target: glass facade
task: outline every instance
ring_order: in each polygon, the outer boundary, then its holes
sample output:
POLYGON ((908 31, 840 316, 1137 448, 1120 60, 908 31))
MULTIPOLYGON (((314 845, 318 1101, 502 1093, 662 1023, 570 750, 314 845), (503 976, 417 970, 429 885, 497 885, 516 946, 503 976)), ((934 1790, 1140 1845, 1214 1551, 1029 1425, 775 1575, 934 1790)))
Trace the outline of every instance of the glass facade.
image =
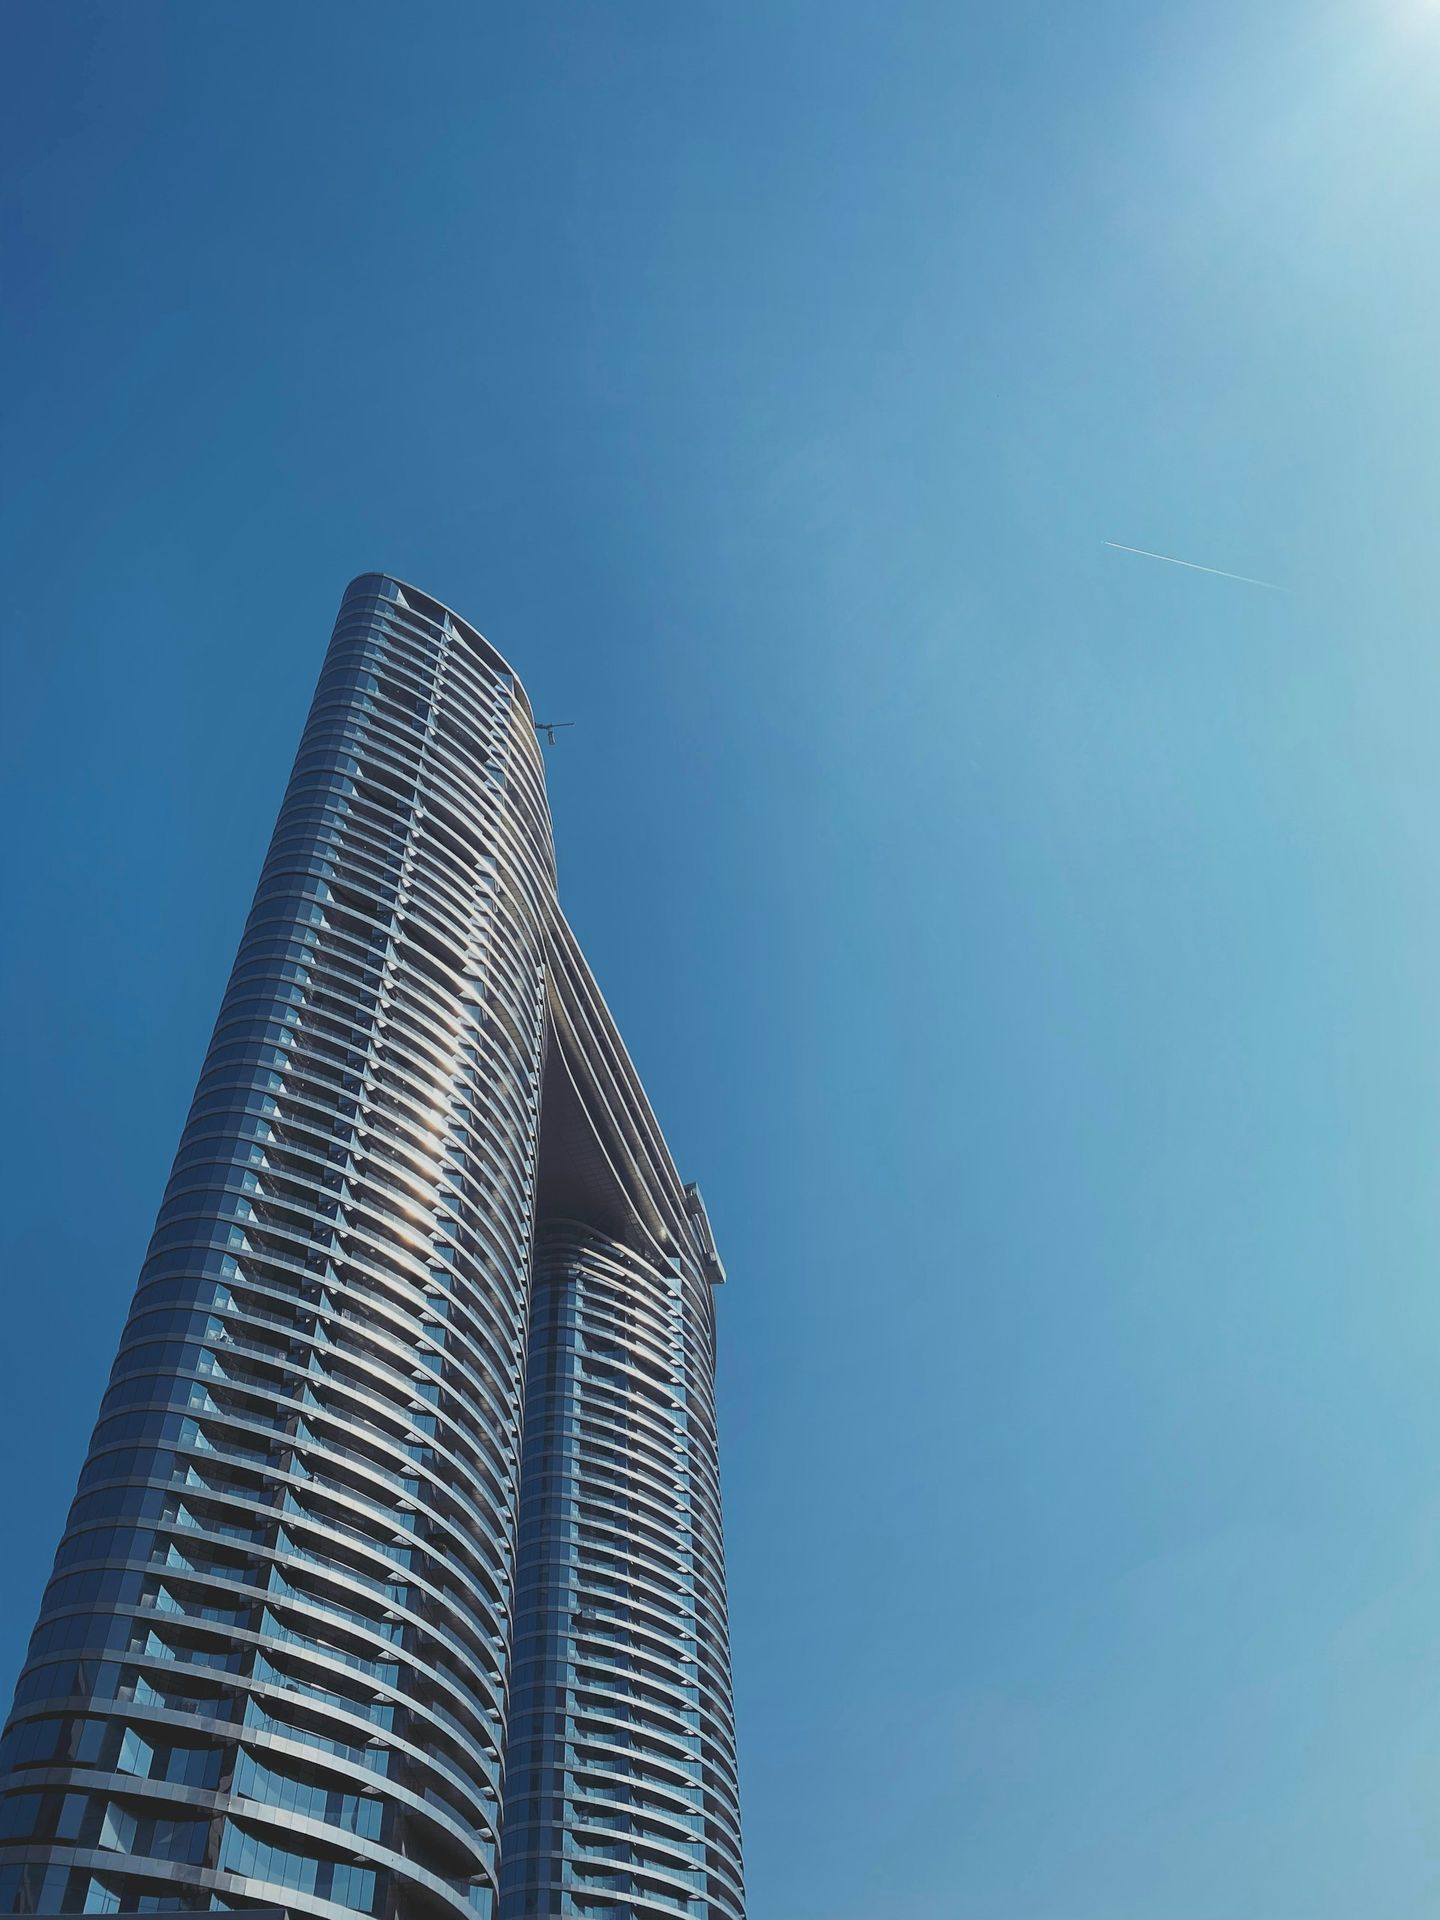
POLYGON ((674 1913, 708 1897, 711 1911, 740 1911, 739 1836, 713 1434, 712 1322, 677 1261, 649 1260, 579 1221, 542 1219, 536 1251, 527 1385, 511 1735, 508 1763, 501 1920, 571 1912, 674 1913))
POLYGON ((714 1284, 724 1278, 697 1190, 681 1183, 609 1014, 559 909, 541 753, 523 689, 481 635, 417 590, 370 574, 346 593, 0 1747, 0 1913, 281 1908, 322 1920, 358 1913, 399 1920, 743 1916, 714 1409, 714 1284))

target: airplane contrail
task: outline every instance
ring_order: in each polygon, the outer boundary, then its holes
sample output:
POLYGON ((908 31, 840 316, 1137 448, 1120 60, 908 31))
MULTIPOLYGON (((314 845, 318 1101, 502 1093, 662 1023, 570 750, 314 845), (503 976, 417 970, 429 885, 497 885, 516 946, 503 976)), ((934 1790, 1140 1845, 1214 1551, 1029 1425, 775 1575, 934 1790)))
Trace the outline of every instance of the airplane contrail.
POLYGON ((1170 564, 1251 585, 1267 590, 1288 593, 1289 589, 1279 584, 1237 574, 1220 569, 1206 566, 1156 552, 1115 542, 1107 539, 1101 543, 1115 550, 1151 558, 1170 564))

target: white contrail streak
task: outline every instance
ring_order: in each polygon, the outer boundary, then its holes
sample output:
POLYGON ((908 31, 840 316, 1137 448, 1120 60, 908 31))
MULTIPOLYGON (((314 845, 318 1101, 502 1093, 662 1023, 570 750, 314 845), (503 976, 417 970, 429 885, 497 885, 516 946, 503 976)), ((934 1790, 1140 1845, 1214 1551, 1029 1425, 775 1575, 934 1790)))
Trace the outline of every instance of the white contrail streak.
POLYGON ((1261 588, 1266 590, 1287 593, 1289 589, 1279 584, 1237 574, 1144 549, 1115 542, 1107 539, 1102 544, 1115 550, 1151 558, 1170 564, 1261 588))

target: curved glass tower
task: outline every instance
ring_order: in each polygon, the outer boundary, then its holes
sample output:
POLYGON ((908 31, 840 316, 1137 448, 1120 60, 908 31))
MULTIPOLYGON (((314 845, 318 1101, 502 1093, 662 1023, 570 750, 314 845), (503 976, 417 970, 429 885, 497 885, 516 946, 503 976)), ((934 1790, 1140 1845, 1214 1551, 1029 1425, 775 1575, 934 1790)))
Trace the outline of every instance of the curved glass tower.
POLYGON ((524 689, 476 630, 415 589, 369 574, 347 590, 0 1747, 0 1914, 276 1908, 322 1920, 539 1920, 742 1919, 743 1900, 714 1409, 716 1251, 698 1190, 682 1185, 616 1029, 559 908, 541 755, 524 689))

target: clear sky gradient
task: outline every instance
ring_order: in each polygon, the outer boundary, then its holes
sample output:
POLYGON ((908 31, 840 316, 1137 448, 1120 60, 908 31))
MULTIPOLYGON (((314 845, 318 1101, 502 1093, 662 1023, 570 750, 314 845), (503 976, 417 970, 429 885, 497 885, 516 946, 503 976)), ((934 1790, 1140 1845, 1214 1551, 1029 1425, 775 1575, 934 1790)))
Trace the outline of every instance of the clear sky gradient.
POLYGON ((1427 1920, 1440 1911, 1440 361, 1440 8, 1414 0, 815 4, 215 5, 8 0, 3 35, 6 910, 4 1181, 5 1691, 23 1649, 342 588, 359 570, 390 569, 457 607, 514 660, 543 714, 577 723, 548 758, 565 900, 688 1177, 702 1181, 733 1281, 723 1296, 721 1417, 753 1920, 1427 1920), (1108 539, 1286 586, 1277 594, 1113 550, 1108 539))

